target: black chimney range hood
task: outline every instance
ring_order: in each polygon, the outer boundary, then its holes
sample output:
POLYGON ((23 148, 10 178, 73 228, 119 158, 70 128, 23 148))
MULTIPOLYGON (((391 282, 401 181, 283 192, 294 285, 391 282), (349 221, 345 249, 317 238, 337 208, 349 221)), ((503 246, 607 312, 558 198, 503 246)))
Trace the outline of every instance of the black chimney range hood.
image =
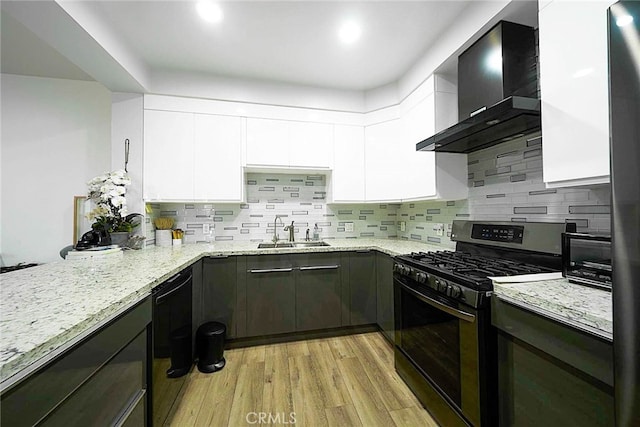
POLYGON ((416 144, 416 151, 429 151, 453 153, 468 153, 489 147, 527 134, 541 129, 540 110, 540 101, 537 96, 538 92, 535 30, 531 27, 504 21, 501 21, 458 57, 458 105, 460 122, 416 144))

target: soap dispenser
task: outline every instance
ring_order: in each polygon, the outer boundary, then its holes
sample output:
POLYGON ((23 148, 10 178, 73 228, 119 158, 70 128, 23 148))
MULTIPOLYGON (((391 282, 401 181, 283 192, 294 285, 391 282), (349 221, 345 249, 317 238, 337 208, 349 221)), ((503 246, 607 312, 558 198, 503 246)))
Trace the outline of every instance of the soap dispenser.
POLYGON ((314 227, 313 234, 313 240, 315 241, 319 240, 319 230, 317 224, 317 222, 314 227))

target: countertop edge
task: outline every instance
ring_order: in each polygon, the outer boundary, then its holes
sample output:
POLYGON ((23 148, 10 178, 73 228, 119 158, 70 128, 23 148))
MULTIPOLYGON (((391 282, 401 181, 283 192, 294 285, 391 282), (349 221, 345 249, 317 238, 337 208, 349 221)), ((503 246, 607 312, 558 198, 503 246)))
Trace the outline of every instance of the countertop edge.
POLYGON ((602 339, 612 342, 613 340, 613 335, 599 328, 575 321, 539 307, 503 294, 494 294, 497 298, 505 302, 543 317, 557 322, 564 325, 595 336, 602 339))

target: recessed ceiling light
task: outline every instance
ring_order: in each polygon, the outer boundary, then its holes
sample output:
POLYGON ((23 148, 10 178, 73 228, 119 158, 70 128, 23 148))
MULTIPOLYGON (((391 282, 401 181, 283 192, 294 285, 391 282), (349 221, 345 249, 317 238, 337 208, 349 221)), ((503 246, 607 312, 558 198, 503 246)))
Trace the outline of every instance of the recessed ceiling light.
POLYGON ((358 40, 361 36, 362 30, 360 26, 357 22, 351 21, 346 21, 340 28, 338 34, 341 41, 345 44, 351 44, 358 40))
POLYGON ((629 15, 622 15, 616 19, 616 25, 619 27, 623 27, 628 25, 632 23, 634 19, 633 16, 629 15))
POLYGON ((203 0, 196 3, 196 8, 198 13, 202 19, 208 22, 216 23, 222 20, 224 15, 222 10, 220 6, 216 3, 210 2, 212 1, 203 0))

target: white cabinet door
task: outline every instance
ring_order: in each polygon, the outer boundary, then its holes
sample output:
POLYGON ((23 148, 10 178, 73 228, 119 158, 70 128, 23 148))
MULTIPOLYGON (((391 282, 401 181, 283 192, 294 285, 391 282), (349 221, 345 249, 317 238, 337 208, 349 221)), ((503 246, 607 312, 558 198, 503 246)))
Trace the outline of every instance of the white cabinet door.
POLYGON ((241 201, 243 194, 243 180, 241 163, 242 119, 238 117, 198 114, 194 115, 194 139, 195 143, 194 152, 194 200, 241 201))
POLYGON ((360 126, 340 125, 335 125, 334 130, 334 166, 331 179, 332 185, 332 198, 333 202, 360 202, 365 200, 365 158, 364 127, 360 126))
POLYGON ((194 180, 193 182, 194 150, 193 114, 185 113, 149 110, 144 111, 144 164, 143 175, 144 199, 149 200, 193 200, 194 180))
POLYGON ((551 185, 578 185, 608 181, 609 163, 607 32, 607 8, 613 1, 585 1, 577 3, 556 0, 547 4, 539 13, 540 82, 542 105, 541 109, 542 119, 543 169, 544 181, 551 185))
POLYGON ((436 196, 436 172, 435 153, 429 152, 416 152, 417 143, 435 134, 435 121, 434 94, 432 93, 419 102, 404 114, 401 121, 403 129, 402 152, 401 156, 406 165, 403 171, 405 179, 405 184, 402 189, 402 199, 410 199, 427 198, 436 196))
POLYGON ((365 193, 367 201, 399 201, 402 197, 402 187, 404 183, 402 165, 400 161, 402 151, 402 142, 400 120, 396 119, 372 125, 365 128, 365 193))
POLYGON ((290 167, 296 167, 327 168, 331 167, 331 162, 333 150, 333 126, 328 124, 305 122, 289 122, 290 150, 289 162, 290 167))
POLYGON ((247 124, 246 161, 247 165, 269 166, 277 166, 288 167, 290 163, 289 154, 289 122, 280 120, 248 118, 247 124))

